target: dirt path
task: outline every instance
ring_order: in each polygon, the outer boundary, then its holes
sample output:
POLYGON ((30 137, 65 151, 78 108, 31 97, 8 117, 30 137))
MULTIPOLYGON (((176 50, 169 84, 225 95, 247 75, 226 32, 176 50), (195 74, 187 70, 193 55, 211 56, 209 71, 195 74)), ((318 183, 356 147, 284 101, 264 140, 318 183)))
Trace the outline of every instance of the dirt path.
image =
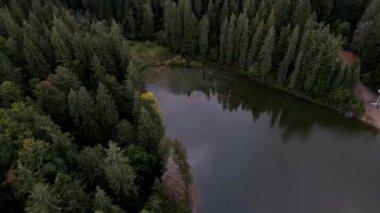
POLYGON ((371 104, 372 103, 376 101, 377 97, 375 93, 362 83, 359 83, 359 84, 356 89, 356 93, 358 97, 365 105, 365 114, 361 119, 366 123, 380 130, 380 110, 378 110, 372 107, 371 104))

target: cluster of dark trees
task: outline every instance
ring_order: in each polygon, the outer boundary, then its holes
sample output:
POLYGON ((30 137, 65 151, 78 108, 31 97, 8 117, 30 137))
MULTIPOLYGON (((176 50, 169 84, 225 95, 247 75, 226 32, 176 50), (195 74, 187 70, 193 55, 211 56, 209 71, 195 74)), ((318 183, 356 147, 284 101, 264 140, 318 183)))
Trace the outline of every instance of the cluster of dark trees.
POLYGON ((180 144, 165 139, 157 102, 151 93, 145 91, 140 66, 129 53, 126 39, 156 39, 176 52, 190 55, 203 60, 213 60, 237 69, 243 74, 299 93, 341 108, 359 109, 360 105, 353 95, 354 89, 359 80, 361 66, 364 71, 361 79, 375 88, 380 86, 380 0, 362 0, 358 1, 330 0, 127 0, 0 0, 0 7, 0 156, 0 209, 10 212, 85 212, 89 211, 118 212, 128 211, 173 212, 189 212, 195 197, 189 167, 186 162, 186 154, 180 144), (361 58, 353 64, 343 64, 337 54, 343 47, 356 51, 361 58))
POLYGON ((108 0, 90 1, 63 1, 76 10, 86 11, 99 19, 115 20, 123 26, 127 37, 131 39, 157 39, 174 51, 199 57, 203 59, 219 61, 224 64, 240 67, 246 75, 281 85, 290 89, 295 90, 319 100, 339 107, 360 108, 359 104, 353 94, 353 89, 359 80, 361 66, 365 71, 361 79, 373 87, 380 86, 379 57, 378 9, 380 4, 378 0, 362 0, 356 1, 334 0, 320 0, 316 1, 306 0, 196 0, 108 0), (337 54, 344 47, 358 52, 362 60, 358 60, 352 65, 342 64, 337 54))
POLYGON ((353 50, 357 52, 360 56, 362 61, 362 67, 363 73, 362 80, 376 90, 380 88, 380 0, 370 0, 368 6, 365 11, 361 19, 357 25, 357 29, 354 33, 352 44, 353 50))
POLYGON ((255 1, 251 0, 241 1, 218 1, 210 0, 207 5, 203 3, 199 13, 197 9, 196 4, 189 0, 166 0, 163 9, 163 28, 159 35, 161 41, 175 51, 218 61, 229 66, 239 67, 245 75, 303 93, 313 98, 341 108, 351 108, 355 110, 360 110, 360 103, 354 98, 353 91, 360 78, 360 61, 349 65, 343 63, 337 53, 342 50, 342 42, 339 36, 334 34, 330 26, 319 22, 313 6, 309 0, 290 1, 286 0, 272 1, 267 0, 255 1))
MULTIPOLYGON (((89 14, 70 10, 64 2, 49 0, 12 0, 0 2, 0 183, 0 208, 2 212, 113 212, 190 212, 195 198, 190 169, 186 161, 186 152, 179 142, 164 139, 164 130, 159 112, 159 106, 152 93, 145 91, 141 68, 128 51, 127 42, 123 35, 123 27, 114 21, 98 21, 89 14)), ((102 5, 103 16, 109 14, 106 5, 102 5)))

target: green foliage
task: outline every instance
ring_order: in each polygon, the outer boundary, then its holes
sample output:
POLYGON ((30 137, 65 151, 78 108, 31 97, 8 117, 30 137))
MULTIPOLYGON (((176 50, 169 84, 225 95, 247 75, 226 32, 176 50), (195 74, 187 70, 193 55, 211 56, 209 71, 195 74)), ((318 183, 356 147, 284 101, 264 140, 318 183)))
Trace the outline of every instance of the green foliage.
POLYGON ((3 81, 0 87, 0 98, 1 102, 4 107, 10 107, 12 103, 16 102, 24 100, 23 99, 23 94, 21 90, 18 85, 13 82, 7 81, 3 81))
POLYGON ((95 141, 99 141, 99 134, 100 128, 97 122, 96 118, 98 117, 96 109, 97 109, 96 104, 93 98, 90 94, 85 87, 81 87, 78 93, 72 90, 71 90, 68 98, 69 104, 69 108, 72 119, 77 128, 77 132, 78 136, 83 138, 85 140, 95 141))
POLYGON ((48 185, 44 184, 36 183, 38 184, 35 184, 26 204, 25 212, 30 213, 45 213, 61 211, 61 209, 59 206, 59 202, 61 201, 54 192, 50 189, 48 185))
MULTIPOLYGON (((158 1, 84 0, 26 1, 13 0, 2 2, 0 12, 0 97, 1 101, 0 118, 0 177, 14 168, 17 175, 10 193, 17 195, 21 206, 26 204, 28 212, 86 212, 90 210, 108 212, 140 211, 144 204, 149 212, 189 212, 189 204, 195 199, 190 190, 192 181, 184 150, 176 143, 162 144, 164 133, 158 103, 152 94, 145 91, 141 64, 148 64, 149 58, 158 53, 164 55, 156 61, 166 60, 169 54, 164 47, 155 47, 153 52, 146 52, 140 47, 149 44, 141 42, 133 47, 124 37, 142 40, 160 38, 160 42, 178 53, 200 56, 197 60, 207 59, 216 60, 223 64, 239 66, 243 70, 250 68, 246 74, 271 83, 278 83, 311 97, 346 110, 362 111, 362 106, 353 93, 361 75, 363 81, 375 88, 380 85, 380 36, 379 1, 340 1, 280 0, 276 1, 252 0, 239 1, 225 0, 168 0, 158 1), (358 26, 353 43, 361 58, 351 65, 343 65, 337 54, 341 50, 342 40, 333 33, 343 35, 347 42, 352 35, 352 26, 358 26), (158 180, 162 172, 168 171, 164 164, 169 164, 180 190, 168 193, 166 182, 158 180), (179 195, 180 199, 171 199, 173 194, 179 195), (110 139, 116 141, 105 148, 110 139), (135 203, 127 204, 122 202, 126 200, 135 203), (38 201, 37 196, 47 198, 38 201), (95 191, 95 196, 87 194, 95 191)), ((193 66, 198 67, 202 65, 193 61, 188 62, 180 55, 164 62, 168 66, 193 66)))
POLYGON ((227 65, 231 65, 232 64, 235 50, 235 40, 236 22, 236 18, 235 14, 232 14, 229 20, 228 28, 227 33, 226 40, 227 38, 226 47, 226 63, 227 65))
POLYGON ((249 49, 248 58, 248 65, 251 66, 255 63, 257 56, 258 52, 259 53, 261 45, 263 39, 263 35, 264 23, 265 22, 261 21, 257 28, 253 37, 252 38, 249 49))
POLYGON ((281 63, 277 72, 277 81, 278 83, 282 83, 283 79, 285 79, 287 76, 287 72, 289 69, 290 64, 292 63, 295 58, 296 51, 298 43, 299 37, 299 27, 297 26, 293 31, 290 38, 289 37, 288 47, 283 60, 281 63))
POLYGON ((59 173, 56 177, 54 183, 54 191, 58 196, 61 201, 59 206, 62 206, 62 212, 86 212, 90 207, 90 197, 84 190, 84 188, 80 182, 69 175, 59 173))
POLYGON ((227 38, 228 24, 228 20, 229 19, 225 18, 221 27, 220 38, 219 55, 219 62, 223 64, 224 63, 226 63, 226 59, 227 45, 227 38))
POLYGON ((272 54, 274 50, 275 36, 275 32, 273 27, 269 29, 269 30, 260 51, 258 55, 257 61, 255 63, 252 68, 252 72, 257 75, 259 76, 257 77, 267 78, 271 75, 270 70, 271 72, 272 60, 272 54))
POLYGON ((133 169, 129 166, 128 159, 123 154, 121 149, 114 143, 110 141, 109 147, 106 151, 106 156, 104 161, 105 163, 105 174, 107 181, 112 189, 117 195, 126 196, 132 196, 135 192, 135 188, 134 183, 135 175, 133 169))
POLYGON ((113 139, 119 146, 124 147, 125 147, 134 142, 135 138, 135 133, 132 124, 126 120, 122 120, 117 124, 116 129, 116 131, 114 136, 113 139))
POLYGON ((108 196, 106 194, 101 188, 97 187, 96 189, 94 201, 93 209, 96 213, 98 211, 106 213, 121 213, 123 212, 119 206, 115 205, 113 205, 113 203, 112 199, 108 196))
POLYGON ((24 48, 23 53, 24 51, 24 56, 27 63, 26 66, 28 70, 30 70, 32 77, 43 79, 47 77, 50 72, 50 66, 42 54, 38 49, 28 37, 24 36, 23 42, 24 48))
POLYGON ((183 66, 187 64, 186 58, 185 60, 181 55, 177 55, 175 56, 171 59, 167 60, 164 62, 165 66, 183 66))
POLYGON ((96 97, 95 96, 96 104, 96 113, 98 117, 98 123, 105 135, 104 134, 105 137, 110 135, 115 127, 119 120, 119 116, 118 111, 115 105, 115 103, 112 97, 110 96, 108 91, 103 84, 100 83, 98 87, 96 97))
POLYGON ((207 58, 207 56, 209 49, 209 43, 210 25, 207 16, 204 16, 201 21, 200 24, 200 32, 199 45, 200 53, 203 58, 207 58))

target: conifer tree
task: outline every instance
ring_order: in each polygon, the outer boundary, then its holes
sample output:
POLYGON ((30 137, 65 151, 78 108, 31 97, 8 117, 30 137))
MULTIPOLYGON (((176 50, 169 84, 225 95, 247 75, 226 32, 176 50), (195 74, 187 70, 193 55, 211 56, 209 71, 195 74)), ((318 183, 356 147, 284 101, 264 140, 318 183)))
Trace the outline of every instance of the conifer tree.
POLYGON ((260 51, 257 62, 258 64, 258 71, 262 77, 269 78, 272 64, 272 56, 274 49, 275 40, 276 38, 275 31, 274 27, 271 27, 268 32, 260 51))
POLYGON ((239 66, 243 69, 245 69, 246 65, 248 52, 249 40, 249 23, 248 19, 244 14, 244 17, 242 21, 238 21, 240 22, 239 25, 242 25, 242 29, 240 41, 240 45, 238 42, 237 46, 238 45, 237 47, 240 47, 238 51, 238 60, 239 66))
POLYGON ((201 54, 203 58, 207 58, 207 55, 209 47, 209 41, 210 25, 207 16, 204 16, 201 21, 200 24, 200 29, 199 34, 200 32, 199 41, 199 49, 201 54))
POLYGON ((293 89, 296 88, 297 84, 297 79, 300 72, 301 64, 303 56, 303 50, 301 49, 298 54, 295 63, 295 67, 293 71, 290 76, 289 88, 293 89))
POLYGON ((281 31, 276 43, 275 50, 276 50, 273 55, 273 66, 274 70, 276 70, 278 69, 281 62, 285 56, 285 52, 286 54, 289 39, 290 29, 290 25, 287 25, 287 27, 282 27, 281 31))
POLYGON ((35 184, 31 193, 28 198, 26 205, 25 212, 29 213, 46 212, 54 212, 61 211, 61 209, 59 206, 60 199, 57 196, 49 187, 49 186, 45 184, 38 183, 36 184, 35 184))
POLYGON ((220 14, 220 24, 222 24, 223 26, 224 20, 227 18, 228 19, 230 15, 230 9, 229 0, 224 0, 224 1, 220 14))
MULTIPOLYGON (((182 48, 182 52, 189 53, 190 53, 191 45, 193 39, 196 39, 192 37, 192 31, 194 31, 192 24, 192 8, 190 0, 181 0, 184 1, 183 6, 183 14, 179 14, 182 16, 183 20, 183 35, 182 48)), ((181 6, 179 3, 178 8, 182 7, 181 6)), ((177 28, 180 28, 178 25, 177 28)))
POLYGON ((174 3, 173 2, 174 16, 170 17, 170 18, 174 20, 171 22, 172 26, 171 25, 172 33, 171 42, 173 50, 176 52, 179 52, 181 47, 181 46, 186 45, 189 43, 183 42, 182 43, 183 37, 183 32, 184 28, 180 26, 184 26, 183 15, 183 8, 179 3, 178 5, 174 3))
POLYGON ((58 121, 60 120, 58 119, 64 117, 68 107, 67 104, 67 97, 65 93, 61 91, 57 88, 47 81, 43 81, 36 86, 35 90, 35 94, 37 98, 37 104, 38 108, 49 114, 52 118, 53 120, 58 121))
POLYGON ((290 65, 294 60, 296 53, 299 37, 299 27, 297 26, 293 31, 290 38, 289 37, 288 47, 283 60, 280 65, 279 69, 277 71, 277 81, 278 83, 282 83, 285 79, 287 77, 287 73, 290 65))
POLYGON ((136 21, 134 17, 134 11, 131 7, 130 4, 125 4, 125 16, 126 16, 124 20, 124 24, 127 30, 128 34, 131 38, 136 38, 137 34, 136 29, 137 26, 136 21))
POLYGON ((30 39, 26 36, 24 36, 23 45, 24 43, 24 55, 26 62, 27 60, 27 65, 26 65, 29 71, 29 73, 33 73, 32 76, 33 77, 37 78, 44 79, 49 75, 50 71, 50 66, 43 55, 42 54, 39 50, 37 46, 34 45, 30 39))
POLYGON ((196 53, 199 41, 199 30, 198 21, 194 13, 191 13, 190 20, 190 28, 193 30, 190 32, 189 33, 192 38, 190 41, 188 49, 188 53, 192 55, 195 55, 196 53))
POLYGON ((113 205, 113 201, 112 200, 100 187, 96 187, 96 191, 95 192, 93 209, 96 213, 98 211, 105 212, 120 213, 124 212, 119 206, 115 205, 113 205))
POLYGON ((96 54, 94 54, 92 59, 91 62, 91 67, 92 75, 91 73, 92 78, 91 79, 91 83, 92 83, 94 87, 96 87, 99 81, 102 80, 102 79, 106 73, 105 69, 102 65, 101 62, 96 54))
POLYGON ((56 57, 57 55, 57 61, 62 65, 70 68, 73 67, 72 64, 74 60, 73 55, 72 47, 72 43, 74 40, 72 35, 70 31, 67 26, 66 27, 62 20, 56 17, 54 17, 52 30, 51 35, 52 47, 53 45, 55 52, 56 57))
POLYGON ((106 151, 106 158, 104 159, 105 165, 105 172, 106 178, 110 186, 116 194, 120 195, 129 196, 135 194, 135 188, 134 183, 135 175, 133 169, 129 166, 127 158, 123 156, 122 150, 114 143, 110 141, 109 147, 106 151))
POLYGON ((198 17, 202 16, 201 15, 201 14, 203 7, 203 1, 205 0, 194 0, 194 7, 195 15, 198 17))
POLYGON ((94 100, 89 93, 85 87, 81 87, 78 93, 72 90, 71 89, 70 93, 68 97, 70 113, 72 117, 75 124, 79 131, 80 137, 85 137, 82 139, 89 140, 98 141, 102 138, 99 136, 99 129, 98 124, 96 121, 97 116, 95 111, 96 107, 94 100))
POLYGON ((272 9, 265 23, 265 27, 266 31, 270 29, 272 27, 274 27, 276 30, 276 18, 274 9, 272 9))
POLYGON ((154 15, 152 11, 151 2, 152 1, 146 1, 143 6, 142 25, 142 29, 143 33, 146 38, 150 38, 153 36, 154 30, 154 15))
POLYGON ((178 163, 174 160, 172 155, 170 155, 165 166, 166 168, 165 172, 162 177, 164 192, 168 198, 174 201, 179 201, 179 202, 185 199, 186 193, 185 183, 182 176, 178 163))
POLYGON ((313 85, 316 80, 318 73, 318 72, 320 68, 320 62, 321 56, 319 53, 314 59, 314 61, 310 69, 305 72, 307 73, 303 88, 306 92, 310 92, 310 91, 313 87, 313 85))
POLYGON ((216 6, 218 6, 214 4, 214 0, 210 0, 208 4, 207 9, 206 15, 208 19, 210 26, 210 31, 215 31, 223 24, 224 20, 220 21, 217 21, 217 10, 216 6))
POLYGON ((102 129, 105 134, 110 134, 114 129, 119 119, 118 111, 115 105, 115 103, 112 97, 107 93, 109 93, 108 91, 102 83, 99 83, 96 96, 97 116, 99 118, 98 122, 102 129))
POLYGON ((333 83, 332 88, 336 89, 340 87, 342 84, 342 82, 344 79, 345 72, 349 72, 348 71, 346 66, 339 65, 340 69, 338 71, 337 75, 336 75, 334 80, 333 83))
POLYGON ((174 3, 170 0, 166 0, 163 2, 165 2, 163 10, 164 10, 163 18, 164 32, 163 31, 164 42, 167 44, 171 44, 171 39, 173 35, 173 28, 172 30, 173 22, 173 18, 175 14, 175 10, 174 3))
POLYGON ((233 62, 233 58, 235 50, 235 40, 236 22, 236 18, 235 14, 232 14, 229 21, 227 34, 226 55, 226 63, 227 65, 231 65, 233 62))
POLYGON ((226 50, 227 44, 227 38, 228 24, 228 20, 226 17, 225 20, 223 22, 221 29, 220 38, 219 55, 219 62, 223 64, 226 63, 226 54, 227 48, 226 50))
POLYGON ((12 103, 23 100, 23 95, 21 89, 18 85, 13 82, 9 81, 4 81, 1 83, 0 90, 0 100, 2 105, 6 107, 10 107, 12 103))
POLYGON ((250 66, 254 64, 256 60, 257 55, 260 50, 262 39, 263 41, 263 35, 264 23, 265 22, 261 21, 253 37, 252 38, 251 43, 249 48, 248 57, 248 65, 250 66))

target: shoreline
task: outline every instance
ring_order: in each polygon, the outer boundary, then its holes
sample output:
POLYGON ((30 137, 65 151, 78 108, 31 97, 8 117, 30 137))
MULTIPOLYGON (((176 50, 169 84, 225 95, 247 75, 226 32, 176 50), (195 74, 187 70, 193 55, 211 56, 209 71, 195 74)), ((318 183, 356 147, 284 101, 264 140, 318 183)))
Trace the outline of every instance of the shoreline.
POLYGON ((320 106, 334 111, 347 119, 355 119, 361 122, 368 127, 372 129, 378 133, 380 133, 380 110, 377 110, 369 105, 376 99, 372 93, 366 86, 361 83, 359 83, 358 87, 355 92, 356 96, 362 103, 364 107, 364 111, 362 117, 355 114, 351 117, 344 116, 344 110, 325 104, 320 101, 311 98, 307 96, 301 92, 290 90, 285 87, 280 85, 272 84, 264 80, 250 77, 238 71, 241 69, 234 67, 227 67, 219 64, 219 63, 206 60, 207 61, 197 60, 192 57, 186 55, 182 57, 187 60, 186 64, 171 66, 165 65, 164 61, 170 59, 174 56, 176 56, 176 54, 172 52, 164 46, 152 42, 147 46, 145 47, 146 42, 129 41, 132 47, 137 45, 138 46, 136 50, 141 54, 139 58, 143 60, 145 65, 144 69, 148 69, 154 67, 164 67, 168 68, 179 67, 193 67, 188 64, 194 61, 198 62, 201 61, 204 65, 200 67, 194 67, 200 69, 215 68, 220 69, 238 74, 247 79, 251 81, 265 85, 269 87, 286 93, 292 95, 296 97, 320 106), (363 86, 367 89, 361 89, 361 91, 365 91, 366 96, 364 97, 359 94, 361 94, 358 88, 362 88, 363 86), (149 54, 145 56, 142 52, 143 49, 146 49, 149 54), (159 51, 154 51, 155 47, 159 49, 159 51), (163 51, 165 55, 160 55, 163 51))

